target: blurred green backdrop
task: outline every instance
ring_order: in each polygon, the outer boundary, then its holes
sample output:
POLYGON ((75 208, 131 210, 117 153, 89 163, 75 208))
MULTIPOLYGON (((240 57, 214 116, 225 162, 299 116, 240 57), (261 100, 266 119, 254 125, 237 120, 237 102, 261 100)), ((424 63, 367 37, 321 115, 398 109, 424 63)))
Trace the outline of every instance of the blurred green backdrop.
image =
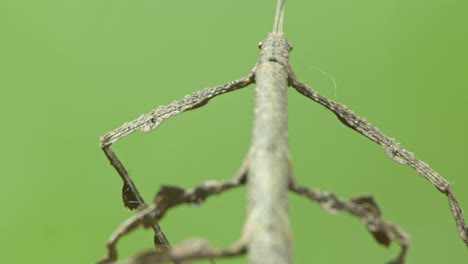
MULTIPOLYGON (((276 1, 180 1, 2 0, 0 4, 1 117, 2 213, 0 220, 0 263, 93 263, 105 253, 104 245, 111 232, 132 213, 123 208, 120 197, 121 182, 98 146, 100 136, 159 105, 169 103, 202 88, 219 85, 246 75, 254 65, 259 54, 257 45, 271 29, 276 1)), ((295 45, 290 62, 300 79, 329 98, 345 104, 427 162, 452 183, 462 205, 468 209, 467 119, 468 3, 460 0, 332 1, 288 1, 284 26, 287 37, 295 45), (327 75, 322 70, 332 75, 338 85, 327 75)), ((380 204, 386 218, 397 223, 413 237, 407 263, 467 263, 467 250, 459 238, 445 197, 412 170, 391 161, 378 146, 340 124, 332 114, 291 90, 290 97, 290 140, 295 174, 301 184, 335 192, 345 199, 360 193, 373 193, 380 204)), ((175 117, 150 134, 136 133, 115 145, 114 149, 129 169, 146 200, 150 199, 162 183, 190 187, 210 179, 227 179, 236 172, 249 146, 253 111, 253 86, 215 99, 203 108, 175 117)), ((388 250, 377 245, 358 220, 345 214, 327 215, 317 205, 290 195, 290 210, 296 263, 383 263, 396 255, 399 248, 393 244, 388 250)), ((240 189, 210 199, 198 209, 184 206, 170 212, 161 223, 170 241, 176 243, 188 237, 204 237, 220 247, 230 245, 241 233, 246 207, 246 189, 240 189)), ((152 231, 138 230, 118 244, 122 259, 152 246, 152 231)), ((245 263, 244 257, 217 263, 245 263)))

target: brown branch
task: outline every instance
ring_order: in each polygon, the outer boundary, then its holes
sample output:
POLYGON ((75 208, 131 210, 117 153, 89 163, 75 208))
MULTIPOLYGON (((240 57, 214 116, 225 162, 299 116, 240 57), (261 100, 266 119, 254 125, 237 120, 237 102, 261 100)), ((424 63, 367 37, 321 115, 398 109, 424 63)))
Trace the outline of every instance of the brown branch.
POLYGON ((101 148, 108 146, 137 131, 148 132, 158 127, 162 122, 171 117, 189 110, 195 109, 205 105, 208 101, 217 96, 223 94, 246 87, 253 82, 255 69, 254 68, 247 77, 233 81, 227 84, 213 88, 206 88, 184 98, 165 106, 161 106, 151 111, 150 113, 142 115, 138 118, 130 122, 124 124, 120 127, 104 135, 101 139, 101 148))
MULTIPOLYGON (((126 170, 123 165, 112 150, 111 151, 110 146, 106 146, 102 148, 106 155, 110 161, 111 165, 115 168, 121 177, 124 183, 122 189, 122 198, 126 207, 131 209, 142 208, 147 207, 144 201, 126 170)), ((151 226, 155 233, 155 237, 154 241, 156 249, 160 251, 164 251, 170 248, 170 244, 162 230, 160 226, 156 222, 151 226)), ((114 247, 107 245, 108 250, 106 259, 113 260, 117 259, 117 253, 114 247)))
POLYGON ((393 160, 400 164, 405 164, 415 169, 418 174, 432 183, 437 189, 448 197, 452 213, 456 223, 459 234, 464 243, 468 246, 468 227, 465 223, 463 212, 459 205, 457 200, 447 180, 431 169, 428 165, 417 158, 410 152, 403 148, 399 142, 385 135, 376 128, 371 125, 364 119, 358 116, 345 106, 330 100, 322 96, 315 91, 298 81, 294 78, 290 84, 300 93, 325 107, 334 113, 342 123, 361 134, 367 138, 381 145, 386 154, 393 160))
MULTIPOLYGON (((120 176, 123 182, 122 193, 122 197, 125 207, 132 210, 146 207, 145 203, 138 191, 127 171, 114 152, 110 148, 111 145, 121 139, 139 130, 148 132, 156 128, 165 120, 180 113, 200 107, 204 105, 211 99, 216 96, 248 86, 253 81, 255 68, 246 78, 236 80, 224 85, 213 88, 206 88, 182 99, 174 102, 166 106, 162 106, 155 109, 148 114, 142 115, 137 119, 125 124, 101 137, 101 141, 100 145, 111 164, 116 170, 120 176)), ((155 233, 155 244, 156 248, 163 251, 169 249, 170 245, 161 228, 156 222, 152 227, 155 233)), ((117 257, 115 252, 108 248, 108 259, 114 259, 117 257)))
POLYGON ((408 235, 396 225, 383 219, 380 208, 371 196, 360 196, 347 200, 339 199, 334 193, 308 189, 297 185, 293 182, 290 186, 290 190, 313 201, 318 202, 324 210, 330 213, 334 213, 337 211, 342 211, 347 212, 359 218, 364 224, 368 230, 379 244, 389 247, 392 240, 399 244, 401 247, 400 255, 394 260, 389 263, 396 264, 403 264, 409 247, 410 241, 409 235, 408 235))
MULTIPOLYGON (((116 246, 119 240, 125 235, 131 232, 140 226, 147 228, 157 226, 157 222, 162 218, 169 209, 181 204, 201 204, 210 196, 214 194, 219 194, 223 192, 239 186, 245 184, 248 170, 249 159, 247 158, 239 171, 233 179, 223 182, 209 181, 202 185, 190 190, 185 190, 178 187, 166 186, 162 186, 160 190, 154 198, 154 203, 145 207, 122 224, 116 229, 107 242, 107 254, 103 259, 98 262, 102 264, 114 262, 117 258, 117 253, 116 246)), ((168 252, 169 249, 156 251, 160 253, 168 252)))
POLYGON ((205 241, 200 239, 190 239, 192 240, 187 240, 177 245, 169 251, 165 252, 150 251, 142 253, 135 257, 125 261, 121 264, 142 264, 163 263, 173 261, 188 261, 200 259, 205 259, 224 258, 237 256, 245 254, 247 250, 246 244, 243 242, 239 242, 230 248, 226 249, 218 249, 214 248, 205 241))

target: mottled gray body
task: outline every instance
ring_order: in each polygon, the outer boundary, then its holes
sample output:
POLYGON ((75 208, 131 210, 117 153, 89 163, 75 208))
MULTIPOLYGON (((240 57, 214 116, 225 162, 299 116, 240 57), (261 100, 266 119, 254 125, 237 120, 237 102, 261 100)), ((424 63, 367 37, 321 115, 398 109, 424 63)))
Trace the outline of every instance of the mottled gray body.
POLYGON ((247 224, 248 248, 253 250, 249 250, 249 263, 292 263, 290 227, 288 217, 288 184, 290 177, 290 157, 288 143, 287 120, 287 93, 289 72, 288 58, 291 47, 282 34, 272 34, 259 46, 262 50, 255 74, 256 88, 256 103, 252 143, 250 151, 249 185, 249 215, 247 224))
POLYGON ((142 253, 127 263, 158 263, 172 261, 176 264, 181 261, 205 258, 231 257, 247 253, 250 264, 293 264, 291 234, 288 216, 288 190, 319 203, 325 211, 332 212, 343 211, 358 217, 380 245, 389 246, 392 240, 401 246, 401 251, 397 258, 389 263, 404 264, 410 241, 408 235, 396 225, 382 218, 381 211, 372 196, 359 196, 347 200, 339 199, 333 192, 323 192, 303 187, 297 184, 292 174, 288 142, 287 119, 287 87, 291 86, 301 94, 320 104, 335 114, 342 123, 370 140, 379 144, 390 158, 401 164, 407 164, 432 183, 437 189, 448 197, 451 209, 461 238, 468 246, 468 229, 461 209, 448 181, 404 148, 394 139, 387 136, 343 105, 327 99, 297 80, 288 62, 290 52, 292 48, 283 35, 282 30, 285 0, 278 0, 273 31, 260 46, 261 54, 259 61, 247 77, 213 88, 207 88, 165 106, 160 107, 108 133, 101 138, 101 147, 112 165, 123 179, 122 197, 126 208, 141 210, 121 225, 112 235, 107 243, 107 254, 99 263, 113 263, 117 258, 116 244, 120 238, 140 226, 151 227, 155 230, 155 245, 157 250, 142 253), (165 120, 180 113, 200 107, 216 96, 245 87, 254 82, 257 86, 252 146, 238 173, 230 180, 219 182, 211 181, 189 190, 166 186, 162 187, 151 205, 146 205, 125 168, 110 147, 119 140, 137 131, 148 132, 156 128, 165 120), (168 209, 184 203, 192 204, 204 202, 208 197, 242 185, 248 182, 249 200, 249 209, 248 216, 241 239, 230 248, 221 250, 211 246, 203 240, 193 240, 171 249, 169 243, 159 227, 158 222, 168 209))

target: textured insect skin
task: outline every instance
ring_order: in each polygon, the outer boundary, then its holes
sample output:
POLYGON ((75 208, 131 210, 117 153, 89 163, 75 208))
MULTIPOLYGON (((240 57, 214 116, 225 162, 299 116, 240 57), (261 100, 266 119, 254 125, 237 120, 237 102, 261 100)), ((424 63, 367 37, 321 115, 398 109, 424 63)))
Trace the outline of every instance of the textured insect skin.
POLYGON ((108 133, 101 138, 101 146, 112 166, 116 169, 123 181, 122 196, 125 207, 140 210, 118 228, 107 242, 107 256, 99 263, 111 263, 117 259, 116 243, 123 236, 140 226, 147 227, 151 226, 155 231, 155 242, 157 250, 140 254, 129 263, 149 263, 190 260, 201 258, 230 257, 247 253, 250 264, 273 263, 284 264, 293 263, 290 225, 288 215, 288 190, 320 204, 323 209, 328 212, 344 211, 359 218, 378 243, 387 247, 392 240, 401 246, 401 251, 392 264, 403 264, 409 247, 410 237, 395 224, 383 219, 381 211, 373 197, 365 195, 346 200, 338 198, 334 193, 315 190, 300 186, 296 183, 292 173, 288 142, 287 119, 287 89, 290 85, 301 94, 318 103, 334 113, 343 124, 381 146, 386 154, 394 161, 411 167, 447 197, 460 237, 468 246, 468 228, 465 223, 463 213, 448 182, 394 139, 390 138, 345 106, 328 99, 297 80, 289 64, 289 57, 292 47, 283 34, 282 29, 285 0, 278 0, 277 10, 273 30, 259 45, 261 52, 259 60, 247 77, 213 88, 207 88, 165 106, 160 107, 108 133), (146 205, 125 168, 110 147, 116 142, 137 131, 148 132, 156 128, 165 120, 176 115, 202 106, 216 96, 245 87, 256 82, 256 93, 252 144, 239 172, 230 180, 219 182, 209 182, 188 190, 171 186, 163 186, 151 205, 146 205), (177 249, 169 250, 169 244, 157 223, 169 208, 186 203, 191 204, 204 202, 209 196, 240 186, 247 183, 249 196, 248 214, 241 239, 230 248, 221 250, 212 247, 203 240, 194 240, 180 245, 177 249))
POLYGON ((261 44, 261 54, 257 64, 255 73, 256 91, 253 134, 250 152, 250 164, 248 176, 249 204, 249 212, 245 233, 247 237, 248 247, 257 249, 249 254, 249 263, 269 263, 292 263, 292 242, 290 226, 288 215, 288 189, 291 173, 287 126, 287 91, 289 84, 290 67, 288 62, 291 46, 282 34, 271 33, 261 44))

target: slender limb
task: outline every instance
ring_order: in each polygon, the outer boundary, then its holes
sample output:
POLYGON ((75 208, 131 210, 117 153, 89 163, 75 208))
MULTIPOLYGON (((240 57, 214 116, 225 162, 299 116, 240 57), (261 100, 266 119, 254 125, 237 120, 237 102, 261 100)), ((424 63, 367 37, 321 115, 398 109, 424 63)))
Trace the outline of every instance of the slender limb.
POLYGON ((245 254, 247 250, 246 243, 241 241, 238 242, 228 249, 218 249, 214 248, 205 241, 200 239, 191 239, 185 241, 166 252, 149 251, 141 254, 122 263, 129 264, 163 263, 174 261, 190 261, 200 259, 205 259, 224 258, 237 256, 245 254))
POLYGON ((468 227, 465 223, 463 213, 447 180, 431 169, 428 165, 417 158, 410 152, 405 149, 394 139, 390 138, 382 133, 370 124, 364 119, 355 114, 345 106, 327 99, 305 85, 293 78, 291 85, 300 93, 325 107, 334 113, 342 123, 361 134, 367 138, 381 145, 385 152, 391 159, 400 164, 405 164, 415 169, 418 174, 429 181, 441 192, 448 196, 451 210, 456 222, 457 228, 460 236, 466 245, 468 245, 468 227))
MULTIPOLYGON (((116 169, 124 182, 122 190, 122 196, 124 203, 126 207, 131 209, 142 208, 147 207, 144 201, 126 170, 110 147, 103 147, 103 150, 108 158, 111 162, 112 166, 116 169)), ((157 223, 153 223, 152 228, 155 233, 155 240, 154 238, 156 249, 164 251, 170 248, 170 244, 166 237, 161 228, 157 223)), ((111 260, 115 260, 117 257, 117 253, 114 246, 108 244, 108 254, 107 259, 111 260)))
POLYGON ((382 218, 380 209, 372 197, 368 196, 361 196, 348 200, 339 199, 334 193, 308 189, 297 185, 296 183, 292 182, 290 186, 290 190, 313 201, 318 202, 325 211, 332 213, 339 211, 347 212, 359 218, 364 223, 368 230, 374 237, 377 242, 385 246, 389 246, 392 240, 399 244, 401 247, 400 255, 394 260, 389 263, 396 264, 403 264, 410 243, 410 239, 408 235, 396 225, 390 222, 386 221, 382 218))
MULTIPOLYGON (((249 159, 247 158, 244 162, 241 168, 233 179, 223 182, 209 181, 202 185, 190 190, 185 190, 177 187, 163 186, 156 196, 153 204, 145 207, 126 221, 116 229, 107 242, 107 255, 99 262, 101 264, 114 262, 117 258, 117 253, 116 246, 121 237, 131 232, 142 225, 146 228, 155 226, 157 223, 169 209, 178 205, 186 203, 191 204, 199 204, 205 201, 210 196, 214 194, 218 194, 241 185, 245 184, 247 175, 249 159)), ((163 251, 159 250, 160 254, 168 250, 163 251)))
POLYGON ((171 117, 184 112, 190 110, 203 106, 205 104, 211 99, 219 95, 246 87, 253 82, 255 69, 245 78, 236 80, 224 85, 213 88, 206 88, 182 99, 165 106, 161 106, 151 111, 150 113, 142 115, 138 118, 130 122, 126 123, 120 127, 104 135, 101 139, 101 148, 112 145, 119 140, 137 131, 149 132, 159 126, 162 122, 171 117))
POLYGON ((127 171, 110 147, 114 143, 123 138, 139 130, 147 132, 153 130, 165 120, 173 116, 186 111, 200 107, 208 102, 212 98, 221 94, 245 87, 253 82, 254 72, 253 70, 248 77, 239 80, 233 81, 228 84, 214 88, 207 88, 168 105, 159 107, 147 114, 141 116, 135 120, 125 124, 118 128, 108 133, 101 138, 101 147, 105 153, 111 164, 117 171, 124 183, 122 192, 125 206, 130 209, 135 209, 145 204, 139 194, 137 189, 133 183, 127 171))
MULTIPOLYGON (((213 88, 207 88, 168 105, 155 109, 148 114, 140 116, 139 118, 123 125, 115 130, 108 133, 101 138, 101 148, 105 153, 111 164, 117 171, 123 181, 122 196, 125 207, 131 209, 142 208, 146 206, 144 201, 133 182, 127 171, 114 152, 109 148, 112 144, 138 130, 147 132, 153 130, 165 120, 173 116, 186 111, 200 107, 207 103, 210 99, 218 95, 239 89, 245 87, 253 82, 254 74, 254 69, 250 74, 245 78, 234 81, 224 85, 213 88)), ((153 228, 155 232, 155 244, 158 249, 163 250, 168 249, 170 245, 162 230, 158 224, 154 223, 153 228)))

